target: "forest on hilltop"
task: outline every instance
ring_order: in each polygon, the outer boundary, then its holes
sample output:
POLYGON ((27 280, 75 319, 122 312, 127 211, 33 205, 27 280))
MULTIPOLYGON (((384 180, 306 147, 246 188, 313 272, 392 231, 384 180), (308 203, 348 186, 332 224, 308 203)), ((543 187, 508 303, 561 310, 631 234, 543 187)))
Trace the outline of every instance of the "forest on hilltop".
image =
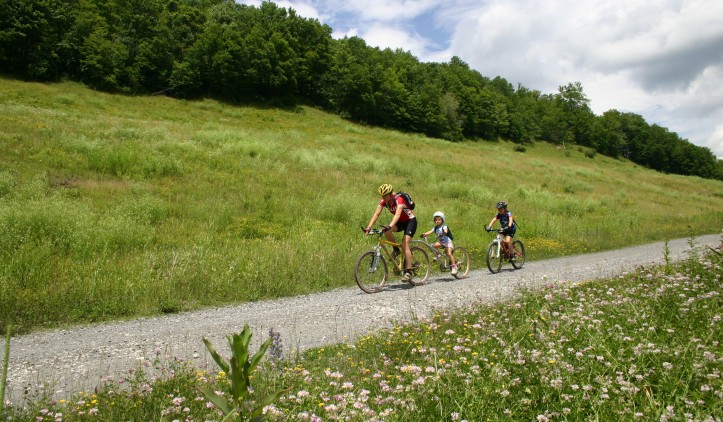
POLYGON ((664 127, 646 122, 642 116, 613 109, 595 116, 579 81, 561 85, 554 95, 513 85, 501 76, 491 78, 482 75, 456 56, 447 63, 423 63, 407 51, 369 47, 362 38, 332 39, 330 26, 297 15, 295 11, 266 1, 259 7, 238 4, 231 0, 15 0, 0 2, 0 73, 20 79, 47 82, 72 79, 98 90, 136 95, 161 94, 178 98, 213 98, 234 102, 260 102, 280 105, 313 104, 358 122, 457 141, 509 139, 523 146, 538 141, 587 147, 591 158, 597 153, 616 158, 623 157, 641 165, 663 172, 723 180, 723 160, 718 160, 709 148, 696 146, 664 127))

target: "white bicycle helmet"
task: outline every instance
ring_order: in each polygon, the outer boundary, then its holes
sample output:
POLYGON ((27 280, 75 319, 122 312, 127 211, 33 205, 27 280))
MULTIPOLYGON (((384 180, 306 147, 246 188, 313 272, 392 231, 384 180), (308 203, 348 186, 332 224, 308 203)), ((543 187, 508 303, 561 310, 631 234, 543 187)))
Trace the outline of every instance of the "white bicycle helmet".
POLYGON ((444 213, 440 211, 438 211, 434 213, 433 218, 440 217, 442 218, 443 223, 446 223, 446 218, 444 213))

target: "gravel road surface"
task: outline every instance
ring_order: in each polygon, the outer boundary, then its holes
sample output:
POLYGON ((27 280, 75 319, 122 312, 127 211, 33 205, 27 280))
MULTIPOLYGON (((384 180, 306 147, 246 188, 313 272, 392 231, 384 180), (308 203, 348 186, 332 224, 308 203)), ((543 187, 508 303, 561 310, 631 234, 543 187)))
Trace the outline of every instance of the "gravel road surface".
MULTIPOLYGON (((35 333, 12 338, 6 399, 18 404, 42 390, 59 399, 78 391, 90 391, 105 378, 114 378, 131 368, 135 368, 146 360, 153 361, 159 353, 188 359, 200 365, 212 362, 201 340, 206 336, 224 356, 228 354, 227 335, 240 331, 247 322, 252 329, 257 342, 267 338, 270 327, 280 333, 285 350, 299 350, 350 340, 372 329, 396 321, 428 316, 435 309, 472 303, 500 301, 514 297, 516 287, 534 288, 556 281, 576 282, 618 275, 644 265, 664 263, 664 242, 659 242, 619 250, 530 262, 520 270, 514 270, 507 264, 499 274, 491 274, 486 268, 470 272, 470 276, 462 281, 447 277, 432 278, 427 285, 414 287, 395 281, 382 292, 369 295, 357 288, 347 271, 340 276, 350 277, 350 287, 317 294, 210 309, 194 312, 35 333)), ((672 260, 680 260, 690 252, 689 239, 679 239, 668 242, 669 255, 672 260)), ((721 244, 721 234, 696 237, 693 245, 716 247, 721 244)))

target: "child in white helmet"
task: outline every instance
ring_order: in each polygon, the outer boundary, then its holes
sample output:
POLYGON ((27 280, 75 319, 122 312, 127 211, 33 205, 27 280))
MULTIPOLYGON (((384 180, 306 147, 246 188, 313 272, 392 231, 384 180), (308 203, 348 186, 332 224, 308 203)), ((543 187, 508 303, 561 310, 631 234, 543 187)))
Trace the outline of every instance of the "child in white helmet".
POLYGON ((437 235, 437 240, 434 245, 435 248, 444 247, 451 263, 451 275, 455 276, 458 271, 457 265, 452 253, 454 248, 452 235, 446 223, 446 219, 444 213, 440 211, 436 211, 433 216, 435 225, 432 229, 422 234, 422 237, 426 237, 434 233, 437 235))

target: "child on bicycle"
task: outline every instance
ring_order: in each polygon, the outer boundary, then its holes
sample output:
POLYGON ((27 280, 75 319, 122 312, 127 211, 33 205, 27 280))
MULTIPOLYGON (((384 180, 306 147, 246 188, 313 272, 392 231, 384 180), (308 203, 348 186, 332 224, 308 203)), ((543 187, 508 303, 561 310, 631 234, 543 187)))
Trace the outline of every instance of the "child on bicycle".
POLYGON ((446 219, 444 213, 440 211, 438 211, 433 214, 434 227, 430 230, 422 234, 422 237, 426 237, 435 232, 437 239, 433 246, 436 248, 444 247, 451 263, 451 275, 454 276, 457 274, 458 270, 453 254, 453 241, 448 227, 446 224, 446 219))
MULTIPOLYGON (((394 194, 392 185, 388 184, 383 184, 378 188, 378 192, 381 197, 374 214, 364 232, 368 233, 381 214, 382 210, 386 207, 393 216, 389 224, 383 228, 386 238, 391 242, 396 242, 393 232, 403 231, 404 235, 401 244, 405 259, 405 272, 402 278, 403 281, 408 282, 413 278, 412 267, 412 256, 410 246, 413 237, 416 231, 417 225, 416 217, 413 212, 407 205, 403 197, 398 194, 394 194)), ((393 254, 396 258, 400 252, 398 248, 394 247, 393 254)))
POLYGON ((505 235, 504 241, 504 245, 509 254, 511 260, 515 260, 516 254, 514 251, 512 241, 517 229, 517 225, 511 212, 507 211, 507 204, 505 201, 501 201, 496 204, 497 213, 493 219, 491 220, 486 229, 488 232, 492 230, 492 225, 499 220, 502 230, 501 234, 505 235))

